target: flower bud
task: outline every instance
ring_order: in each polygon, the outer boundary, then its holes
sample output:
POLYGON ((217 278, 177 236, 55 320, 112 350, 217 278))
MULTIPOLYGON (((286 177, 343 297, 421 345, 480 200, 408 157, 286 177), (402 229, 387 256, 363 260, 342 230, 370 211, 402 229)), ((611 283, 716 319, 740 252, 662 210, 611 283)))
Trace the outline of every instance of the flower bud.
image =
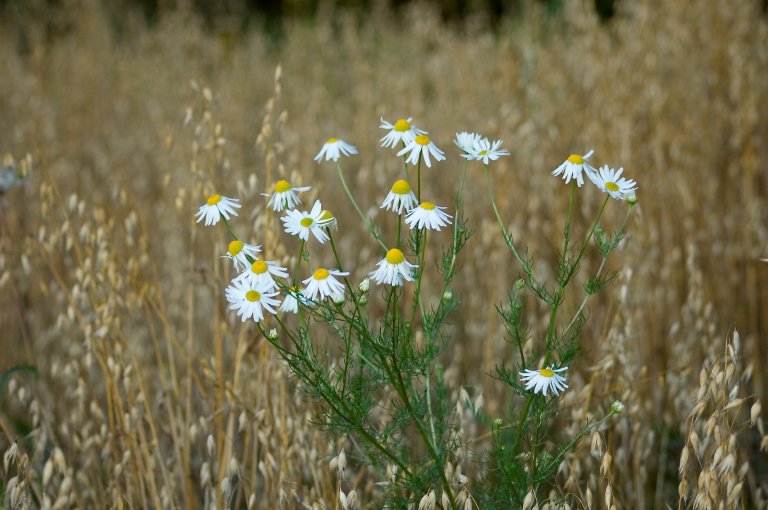
POLYGON ((271 328, 267 334, 267 336, 268 340, 273 341, 277 340, 279 336, 277 331, 276 328, 271 328))
POLYGON ((370 286, 370 282, 369 278, 365 278, 360 282, 359 287, 360 292, 365 293, 369 292, 370 286))
POLYGON ((345 296, 344 292, 338 292, 340 293, 336 293, 331 296, 332 301, 336 304, 339 305, 343 304, 345 300, 345 296))
POLYGON ((631 193, 627 198, 627 203, 631 206, 636 204, 637 202, 637 198, 635 193, 631 193))
POLYGON ((442 301, 446 303, 452 302, 453 298, 453 293, 451 289, 446 289, 442 296, 442 301))
POLYGON ((612 414, 619 414, 623 411, 625 407, 623 403, 619 401, 615 401, 611 406, 611 410, 610 408, 612 414))
POLYGON ((367 303, 367 296, 365 295, 361 295, 358 300, 358 302, 361 306, 365 306, 367 303))
POLYGON ((518 279, 515 284, 518 290, 519 289, 523 289, 525 286, 525 281, 522 279, 518 279))

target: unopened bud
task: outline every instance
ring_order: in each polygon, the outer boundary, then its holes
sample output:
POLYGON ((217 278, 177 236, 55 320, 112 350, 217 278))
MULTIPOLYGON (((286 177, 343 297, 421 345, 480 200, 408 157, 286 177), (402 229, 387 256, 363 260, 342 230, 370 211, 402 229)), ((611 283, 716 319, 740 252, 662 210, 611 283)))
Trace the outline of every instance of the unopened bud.
POLYGON ((345 293, 343 292, 339 292, 334 294, 330 297, 335 304, 340 305, 344 303, 345 299, 345 293))
POLYGON ((448 303, 452 301, 453 299, 453 293, 451 289, 446 289, 443 294, 442 297, 442 301, 448 303))
POLYGON ((267 334, 267 336, 268 340, 273 341, 277 340, 279 336, 277 331, 275 328, 271 328, 267 334))
POLYGON ((515 286, 519 289, 523 289, 525 286, 525 282, 523 279, 519 279, 515 282, 515 286))
POLYGON ((370 278, 366 278, 361 281, 359 285, 359 289, 362 293, 366 293, 369 291, 370 287, 370 278))
POLYGON ((619 414, 623 411, 625 407, 623 403, 619 401, 615 401, 611 406, 611 413, 614 414, 619 414))
POLYGON ((627 198, 627 202, 631 207, 631 205, 635 205, 637 202, 637 198, 635 193, 631 193, 627 198))
POLYGON ((366 305, 367 303, 367 296, 365 295, 361 295, 358 300, 358 303, 362 306, 366 305))

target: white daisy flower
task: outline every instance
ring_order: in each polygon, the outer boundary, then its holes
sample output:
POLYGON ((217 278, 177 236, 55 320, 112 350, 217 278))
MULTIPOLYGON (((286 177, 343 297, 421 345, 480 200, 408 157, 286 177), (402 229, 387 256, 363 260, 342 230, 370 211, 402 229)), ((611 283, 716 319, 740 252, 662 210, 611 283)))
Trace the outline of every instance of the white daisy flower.
POLYGON ((213 194, 207 199, 207 203, 200 207, 196 213, 197 223, 205 219, 205 226, 216 225, 222 216, 227 220, 232 216, 237 216, 236 208, 240 208, 239 199, 224 197, 218 194, 213 194))
POLYGON ((572 154, 559 166, 551 173, 556 176, 562 174, 566 183, 569 183, 571 179, 576 179, 577 183, 580 188, 583 184, 583 179, 582 172, 586 171, 588 175, 593 176, 596 172, 595 168, 588 164, 587 161, 594 152, 594 150, 590 150, 589 152, 583 155, 576 154, 572 154))
POLYGON ((329 230, 338 230, 338 223, 336 217, 328 210, 323 210, 320 216, 320 220, 322 228, 329 230))
POLYGON ((414 281, 412 270, 419 267, 407 262, 402 251, 396 248, 387 251, 386 257, 377 263, 378 269, 370 273, 370 277, 378 284, 386 284, 394 286, 398 286, 403 285, 403 280, 414 281))
POLYGON ((486 138, 482 139, 476 139, 466 154, 462 154, 462 156, 469 160, 480 160, 487 166, 491 160, 496 161, 500 156, 509 156, 509 151, 506 149, 499 149, 499 148, 503 140, 496 140, 492 143, 486 138))
POLYGON ((458 146, 462 152, 469 154, 476 141, 480 141, 481 137, 478 133, 462 132, 457 132, 454 140, 454 144, 458 146))
POLYGON ((323 231, 322 208, 320 201, 316 200, 310 212, 294 210, 287 211, 285 216, 281 217, 286 232, 297 236, 305 241, 309 239, 310 231, 320 243, 325 243, 329 238, 327 234, 323 231))
POLYGON ((274 279, 275 276, 287 279, 288 275, 286 268, 278 266, 276 262, 270 261, 257 260, 252 263, 250 268, 247 269, 237 277, 239 280, 246 281, 252 286, 268 290, 276 289, 277 285, 274 279))
POLYGON ((419 206, 410 210, 406 216, 405 221, 411 229, 417 228, 421 229, 424 228, 438 230, 451 223, 451 216, 443 212, 446 207, 437 206, 433 203, 424 201, 419 206))
POLYGON ((445 159, 444 153, 425 135, 422 134, 417 136, 412 140, 408 142, 406 146, 397 153, 397 156, 401 156, 407 153, 409 154, 405 162, 415 165, 417 164, 422 156, 427 167, 431 167, 430 154, 434 157, 437 162, 445 159))
POLYGON ((329 270, 324 268, 318 268, 311 277, 304 280, 305 287, 304 294, 307 298, 315 301, 320 299, 337 295, 344 292, 344 284, 335 279, 334 276, 345 276, 350 273, 344 272, 334 269, 329 270))
POLYGON ((399 119, 393 125, 381 118, 380 128, 390 130, 380 141, 382 147, 389 147, 394 148, 400 143, 407 144, 417 136, 428 133, 427 132, 417 128, 411 124, 412 118, 410 117, 406 119, 399 119))
POLYGON ((227 255, 226 256, 233 261, 235 270, 241 271, 246 269, 251 263, 248 259, 248 257, 254 259, 256 254, 261 252, 261 247, 245 243, 239 240, 234 240, 229 243, 227 255))
POLYGON ((603 191, 607 193, 612 197, 621 200, 625 200, 631 197, 637 189, 637 183, 633 180, 620 177, 623 171, 623 167, 616 170, 612 169, 605 164, 596 175, 590 177, 594 184, 603 191))
POLYGON ((297 205, 301 203, 298 192, 309 191, 311 186, 296 187, 292 187, 288 181, 284 180, 278 180, 275 184, 273 194, 262 193, 261 195, 269 198, 268 207, 272 207, 274 211, 279 212, 285 209, 294 209, 297 205))
POLYGON ((276 313, 274 307, 279 305, 279 301, 273 298, 278 292, 252 285, 246 281, 235 279, 225 290, 226 297, 230 304, 229 308, 236 311, 237 315, 241 316, 243 323, 251 317, 257 322, 264 320, 264 311, 274 314, 276 313))
POLYGON ((338 138, 329 138, 323 146, 319 153, 314 157, 315 161, 320 162, 324 157, 327 162, 329 160, 338 161, 341 154, 348 156, 359 153, 356 147, 338 138))
POLYGON ((393 185, 390 191, 380 207, 401 214, 408 211, 417 205, 418 201, 416 196, 413 192, 408 182, 404 180, 398 180, 393 185))
POLYGON ((551 367, 541 369, 536 371, 532 370, 525 370, 520 373, 521 381, 525 383, 525 390, 531 390, 535 393, 541 393, 545 398, 550 390, 554 397, 567 388, 566 378, 558 374, 568 369, 566 367, 555 369, 551 367))
POLYGON ((294 286, 289 289, 279 309, 279 310, 283 312, 298 313, 299 304, 306 306, 312 306, 312 302, 305 298, 303 291, 300 286, 294 286))

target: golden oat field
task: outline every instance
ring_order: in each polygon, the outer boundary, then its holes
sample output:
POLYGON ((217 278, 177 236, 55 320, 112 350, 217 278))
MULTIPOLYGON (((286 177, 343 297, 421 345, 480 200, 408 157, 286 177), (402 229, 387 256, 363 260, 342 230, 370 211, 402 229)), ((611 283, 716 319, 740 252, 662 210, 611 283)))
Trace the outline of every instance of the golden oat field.
MULTIPOLYGON (((244 204, 233 224, 283 266, 293 267, 296 247, 263 196, 279 178, 313 188, 301 195, 305 205, 320 197, 340 222, 335 242, 355 283, 373 269, 381 254, 340 185, 334 166, 312 160, 328 138, 336 136, 356 145, 360 153, 340 161, 363 212, 386 230, 396 225, 380 206, 402 164, 379 144, 381 119, 413 118, 446 153, 446 159, 423 171, 421 186, 451 205, 465 165, 452 141, 457 131, 475 131, 502 141, 511 153, 490 165, 500 214, 515 239, 525 242, 537 274, 554 279, 568 201, 568 188, 551 172, 570 154, 595 150, 596 162, 622 168, 638 183, 637 200, 625 237, 607 263, 617 278, 586 305, 581 354, 569 367, 568 385, 551 425, 570 437, 620 399, 626 409, 589 434, 560 464, 556 476, 525 501, 525 508, 709 509, 768 508, 768 443, 761 404, 768 392, 768 261, 768 180, 768 14, 764 1, 635 0, 617 2, 615 16, 601 21, 589 0, 550 2, 523 0, 492 24, 483 10, 448 19, 431 3, 370 1, 354 8, 320 1, 313 13, 244 24, 236 13, 205 20, 190 2, 161 2, 152 20, 128 1, 0 2, 0 154, 3 158, 0 203, 0 490, 6 508, 205 508, 358 509, 383 508, 385 474, 365 461, 354 439, 327 432, 294 375, 253 323, 243 323, 228 309, 223 290, 231 276, 226 230, 196 225, 195 212, 215 190, 244 204)), ((460 303, 445 327, 446 347, 439 358, 452 405, 471 400, 492 420, 523 401, 496 378, 496 368, 517 356, 496 309, 522 275, 499 233, 481 167, 469 166, 464 187, 464 214, 472 233, 450 290, 460 303)), ((462 476, 460 508, 480 508, 473 493, 488 471, 470 454, 450 467, 462 476)), ((487 449, 488 425, 465 413, 456 432, 469 452, 487 449)), ((601 192, 585 185, 573 215, 574 229, 583 234, 601 192)), ((448 508, 438 494, 411 494, 409 509, 448 508)), ((546 325, 546 315, 532 301, 530 343, 546 325)), ((610 202, 604 227, 615 227, 626 206, 610 202)), ((580 282, 566 296, 563 313, 572 315, 579 304, 580 282)), ((582 262, 586 268, 599 263, 594 253, 582 262)))

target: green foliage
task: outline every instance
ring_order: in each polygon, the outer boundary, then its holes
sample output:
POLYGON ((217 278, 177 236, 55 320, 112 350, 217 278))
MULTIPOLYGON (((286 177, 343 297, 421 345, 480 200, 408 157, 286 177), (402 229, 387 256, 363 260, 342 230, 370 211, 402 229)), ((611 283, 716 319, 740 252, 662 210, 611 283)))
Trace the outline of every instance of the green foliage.
MULTIPOLYGON (((439 357, 451 340, 443 328, 461 302, 450 286, 459 266, 460 254, 473 235, 462 212, 463 178, 456 199, 451 241, 436 258, 437 287, 427 294, 425 273, 428 269, 429 229, 411 229, 406 237, 398 230, 394 246, 418 262, 412 275, 415 282, 381 287, 372 293, 368 283, 357 286, 344 276, 344 296, 340 299, 326 296, 300 304, 297 318, 275 316, 283 335, 269 335, 258 325, 265 338, 277 349, 306 396, 316 404, 314 423, 336 436, 353 438, 355 460, 392 475, 385 485, 386 505, 399 508, 418 503, 421 496, 436 490, 447 499, 450 508, 459 508, 459 494, 466 485, 447 474, 459 447, 467 445, 459 435, 455 400, 445 382, 439 357), (372 313, 368 299, 381 299, 382 312, 372 313)), ((495 307, 505 326, 506 340, 515 346, 519 356, 496 366, 495 377, 509 386, 516 399, 512 399, 509 420, 491 420, 478 406, 466 401, 461 404, 492 430, 486 450, 472 453, 486 474, 472 485, 472 496, 482 509, 521 507, 527 494, 539 495, 550 485, 565 454, 572 452, 580 439, 605 419, 585 424, 575 438, 562 438, 552 426, 560 408, 558 377, 580 354, 587 299, 615 279, 616 273, 603 274, 604 262, 622 240, 631 205, 621 228, 611 236, 598 226, 610 196, 606 195, 580 244, 571 238, 578 225, 572 225, 576 188, 575 180, 570 184, 568 213, 563 228, 563 247, 558 256, 554 283, 538 279, 533 269, 533 259, 525 249, 519 249, 504 225, 495 202, 488 164, 484 165, 490 200, 505 242, 519 266, 522 275, 508 291, 507 300, 495 307), (600 267, 583 282, 584 298, 568 323, 558 319, 570 287, 575 281, 585 254, 593 240, 601 259, 600 267), (528 317, 529 301, 540 300, 549 310, 546 330, 538 332, 536 317, 528 317), (522 371, 545 382, 541 388, 521 381, 522 371)), ((389 254, 382 231, 364 216, 336 163, 341 184, 374 240, 389 254)), ((298 249, 296 273, 304 263, 311 268, 312 254, 303 240, 298 249)), ((325 229, 338 268, 344 267, 330 228, 325 229)), ((420 197, 421 163, 417 164, 417 192, 420 197)), ((235 232, 224 220, 233 238, 235 232)))

